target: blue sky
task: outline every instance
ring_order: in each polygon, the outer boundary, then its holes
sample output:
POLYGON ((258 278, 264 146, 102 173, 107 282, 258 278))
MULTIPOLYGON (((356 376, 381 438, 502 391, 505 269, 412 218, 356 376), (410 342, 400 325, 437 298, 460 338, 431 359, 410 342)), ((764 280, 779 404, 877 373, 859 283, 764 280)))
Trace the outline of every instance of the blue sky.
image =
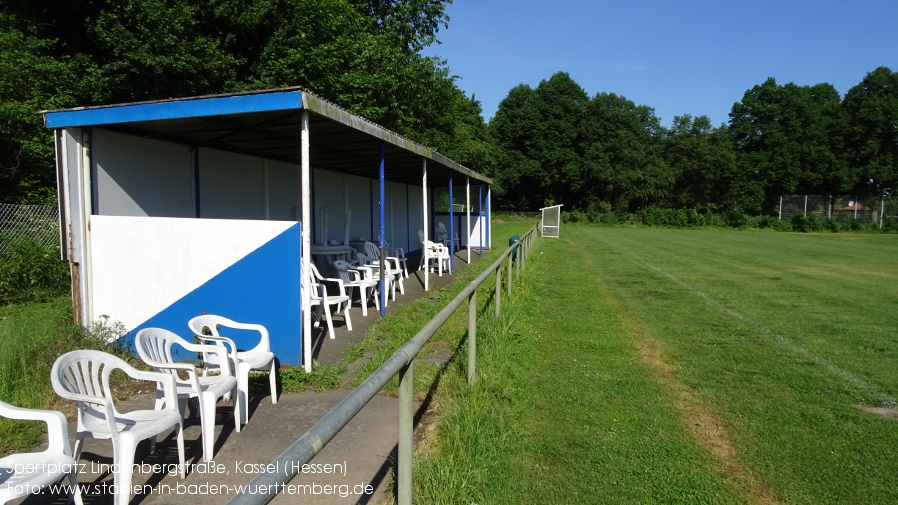
POLYGON ((828 82, 843 95, 879 65, 898 72, 898 0, 791 0, 739 2, 728 1, 586 0, 457 0, 448 7, 449 26, 437 35, 442 44, 429 47, 424 54, 445 58, 461 89, 481 101, 485 119, 489 120, 510 89, 522 82, 534 87, 558 71, 566 71, 591 97, 600 92, 619 94, 638 104, 653 107, 663 126, 669 126, 675 115, 707 115, 715 126, 726 122, 733 103, 740 101, 747 90, 773 76, 779 84, 811 85, 828 82))

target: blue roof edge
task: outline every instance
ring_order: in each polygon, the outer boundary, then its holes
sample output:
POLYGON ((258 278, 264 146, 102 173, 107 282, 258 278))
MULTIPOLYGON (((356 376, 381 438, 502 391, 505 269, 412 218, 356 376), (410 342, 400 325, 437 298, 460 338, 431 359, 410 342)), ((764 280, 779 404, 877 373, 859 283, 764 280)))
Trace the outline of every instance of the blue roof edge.
POLYGON ((246 113, 281 110, 303 109, 303 92, 299 90, 290 90, 277 92, 181 99, 141 103, 136 103, 44 112, 45 126, 52 129, 145 121, 246 113))

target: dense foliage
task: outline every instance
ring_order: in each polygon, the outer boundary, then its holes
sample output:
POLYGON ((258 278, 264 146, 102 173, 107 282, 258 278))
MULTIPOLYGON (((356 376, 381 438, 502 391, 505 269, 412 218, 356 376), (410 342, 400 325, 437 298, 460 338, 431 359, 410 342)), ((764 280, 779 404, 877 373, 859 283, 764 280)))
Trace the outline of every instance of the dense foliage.
POLYGON ((870 73, 843 98, 829 83, 803 87, 792 83, 780 86, 772 77, 746 91, 742 100, 732 106, 729 124, 714 127, 706 116, 676 116, 670 128, 662 128, 651 107, 638 105, 613 93, 599 93, 591 98, 564 72, 557 73, 534 88, 523 84, 513 88, 502 102, 489 128, 502 153, 496 177, 502 188, 502 206, 511 210, 529 210, 562 202, 567 209, 586 213, 631 212, 651 207, 693 210, 699 212, 773 214, 782 194, 833 194, 890 195, 898 183, 898 74, 882 66, 870 73))
POLYGON ((459 90, 444 60, 421 56, 420 49, 434 42, 437 32, 449 22, 444 9, 451 0, 241 0, 102 0, 62 3, 45 0, 0 3, 0 201, 11 203, 53 204, 55 198, 52 135, 41 123, 40 110, 294 86, 300 86, 410 138, 424 143, 467 165, 481 167, 492 158, 479 103, 459 90))
POLYGON ((70 281, 68 264, 61 261, 58 247, 45 247, 35 240, 9 237, 0 234, 0 239, 5 243, 5 248, 0 254, 0 305, 20 303, 42 303, 67 294, 70 289, 70 281))
POLYGON ((691 210, 699 214, 752 215, 773 214, 783 193, 891 195, 898 183, 898 74, 883 66, 874 70, 842 97, 831 84, 781 85, 771 78, 747 90, 740 102, 733 104, 728 124, 714 126, 706 116, 679 116, 665 129, 651 108, 609 91, 591 95, 562 71, 532 87, 523 83, 511 89, 487 126, 479 102, 459 89, 446 61, 420 55, 450 21, 444 9, 452 0, 304 0, 301 4, 288 0, 102 0, 62 3, 33 0, 0 4, 0 202, 52 204, 56 200, 51 135, 42 125, 38 110, 299 85, 494 178, 494 208, 525 211, 556 203, 585 214, 633 213, 648 207, 691 210))

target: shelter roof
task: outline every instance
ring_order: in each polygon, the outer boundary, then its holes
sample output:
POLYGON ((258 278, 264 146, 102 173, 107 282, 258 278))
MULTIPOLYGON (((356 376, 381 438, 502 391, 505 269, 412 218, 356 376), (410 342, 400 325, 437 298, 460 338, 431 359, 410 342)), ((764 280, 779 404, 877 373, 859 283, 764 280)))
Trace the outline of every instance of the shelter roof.
POLYGON ((309 111, 310 160, 313 167, 371 178, 378 175, 381 141, 385 151, 385 179, 421 186, 422 174, 422 159, 427 159, 428 186, 447 186, 451 175, 460 174, 487 184, 493 183, 490 179, 426 147, 416 143, 299 88, 282 89, 89 107, 43 112, 46 127, 54 129, 77 127, 94 127, 121 133, 181 143, 193 147, 204 147, 297 164, 301 161, 300 133, 303 110, 309 111))

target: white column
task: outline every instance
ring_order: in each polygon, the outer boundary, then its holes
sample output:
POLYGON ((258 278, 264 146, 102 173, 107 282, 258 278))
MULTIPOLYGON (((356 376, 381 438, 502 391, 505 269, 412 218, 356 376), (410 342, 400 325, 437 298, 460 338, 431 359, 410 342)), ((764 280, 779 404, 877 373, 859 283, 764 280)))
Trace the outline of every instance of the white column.
POLYGON ((311 220, 310 156, 309 137, 309 117, 308 112, 304 110, 302 116, 301 139, 301 189, 302 193, 301 256, 301 303, 302 325, 302 350, 304 369, 307 373, 311 373, 312 361, 312 330, 309 285, 307 278, 310 271, 311 220))
MULTIPOLYGON (((427 177, 427 159, 424 157, 422 167, 423 172, 422 183, 423 213, 423 228, 425 244, 428 239, 429 241, 428 226, 428 200, 427 177)), ((426 252, 426 247, 422 243, 422 254, 424 266, 425 291, 429 291, 429 270, 427 262, 426 252)))
POLYGON ((467 259, 467 263, 470 264, 471 262, 471 250, 470 246, 471 228, 470 211, 471 207, 470 188, 470 177, 466 177, 466 239, 467 259))
POLYGON ((491 185, 487 185, 486 206, 487 210, 486 217, 486 222, 490 224, 488 226, 487 241, 487 247, 492 249, 492 229, 491 216, 492 212, 491 197, 491 185))

